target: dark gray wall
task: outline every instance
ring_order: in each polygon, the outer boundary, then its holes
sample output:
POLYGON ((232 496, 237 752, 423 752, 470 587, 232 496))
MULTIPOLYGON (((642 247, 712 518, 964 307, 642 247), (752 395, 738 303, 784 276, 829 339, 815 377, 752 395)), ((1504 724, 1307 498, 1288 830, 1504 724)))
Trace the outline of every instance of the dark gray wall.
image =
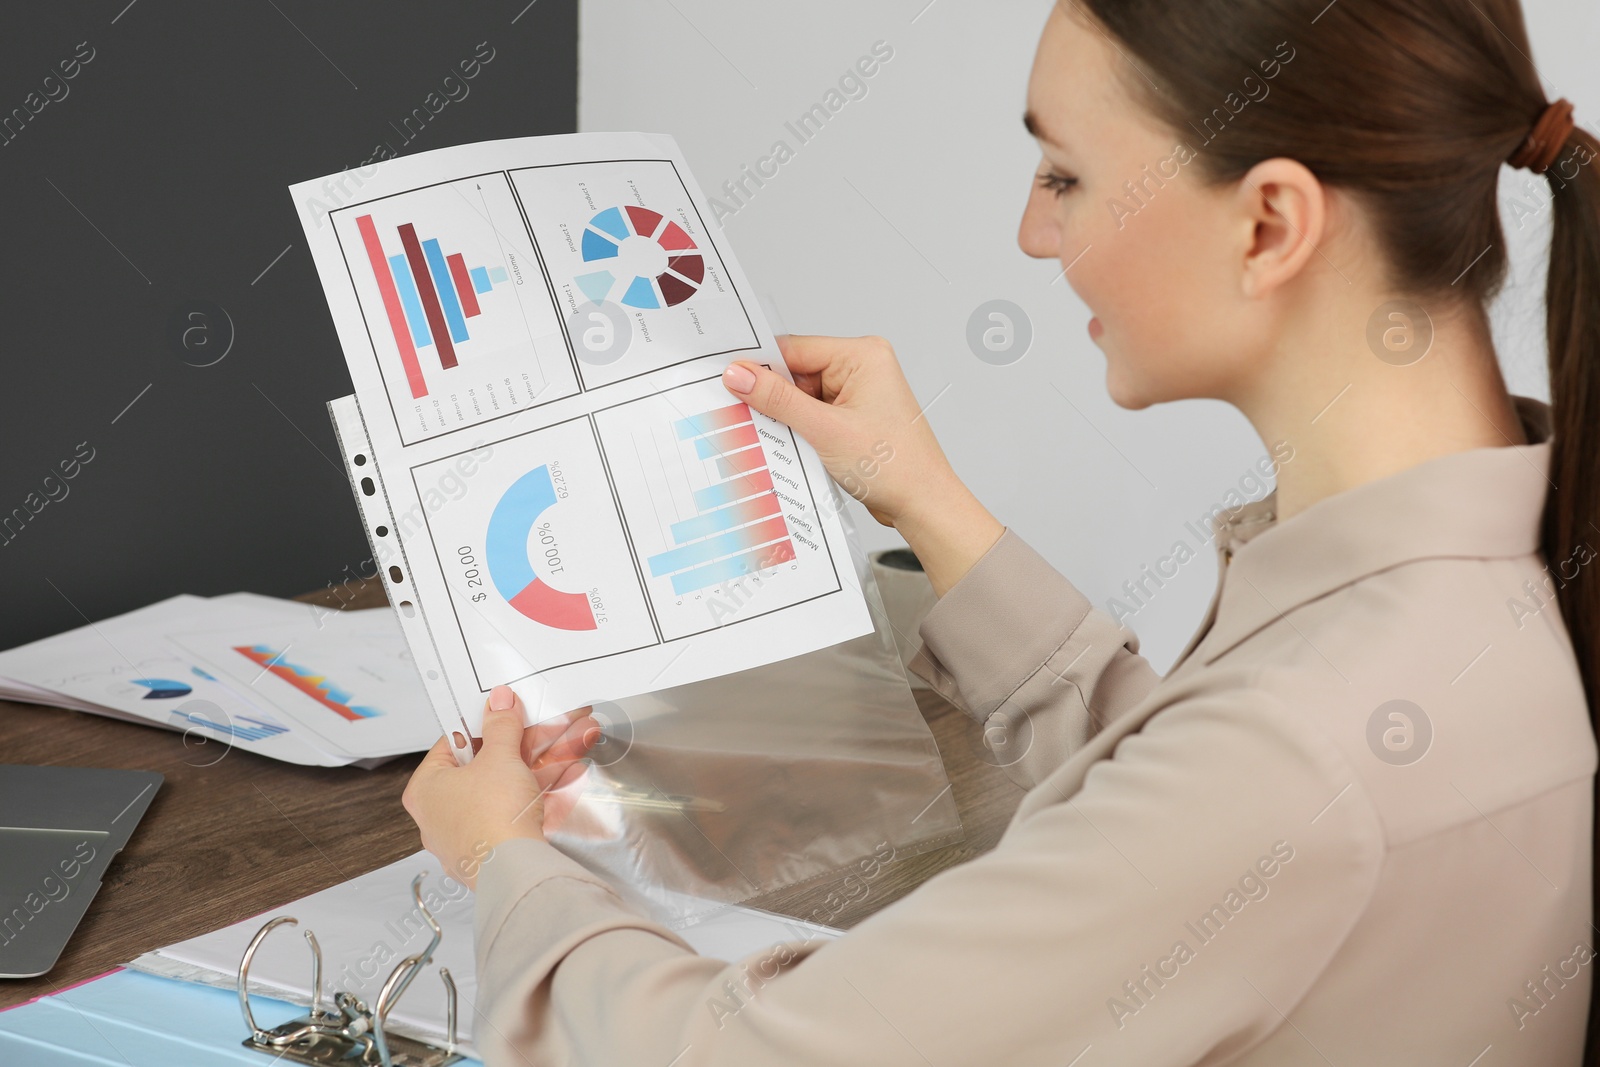
POLYGON ((0 13, 0 201, 5 219, 0 267, 0 361, 0 649, 184 592, 207 595, 243 589, 285 597, 353 577, 370 557, 346 479, 338 466, 324 402, 352 388, 287 185, 365 162, 383 142, 400 155, 477 140, 573 131, 576 123, 576 0, 404 3, 369 0, 98 0, 93 3, 14 3, 0 13))

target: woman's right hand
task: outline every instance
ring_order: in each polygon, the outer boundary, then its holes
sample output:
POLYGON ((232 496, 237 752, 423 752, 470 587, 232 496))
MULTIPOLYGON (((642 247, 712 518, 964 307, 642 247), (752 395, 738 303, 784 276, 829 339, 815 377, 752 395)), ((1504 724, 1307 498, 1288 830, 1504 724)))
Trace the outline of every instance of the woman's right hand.
POLYGON ((814 446, 832 478, 884 525, 896 526, 925 500, 960 485, 902 371, 891 345, 881 337, 845 337, 782 335, 778 344, 796 384, 762 365, 748 361, 735 361, 723 374, 724 385, 754 409, 790 426, 814 446))
POLYGON ((880 337, 786 336, 779 337, 780 349, 796 384, 760 364, 739 360, 724 371, 723 384, 755 410, 789 425, 815 448, 831 476, 878 520, 900 532, 918 558, 940 597, 1002 536, 1004 529, 956 476, 907 382, 889 343, 880 337))

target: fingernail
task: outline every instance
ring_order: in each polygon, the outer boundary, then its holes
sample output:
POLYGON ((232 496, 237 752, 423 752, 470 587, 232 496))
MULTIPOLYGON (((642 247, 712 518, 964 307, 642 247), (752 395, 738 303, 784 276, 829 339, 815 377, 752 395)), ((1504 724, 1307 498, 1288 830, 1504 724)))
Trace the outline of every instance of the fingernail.
POLYGON ((514 705, 516 696, 513 690, 508 685, 497 685, 492 689, 489 699, 489 705, 492 710, 502 711, 511 709, 514 705))
POLYGON ((723 373, 723 381, 728 388, 737 393, 746 394, 754 387, 756 380, 755 374, 748 368, 739 364, 731 364, 723 373))

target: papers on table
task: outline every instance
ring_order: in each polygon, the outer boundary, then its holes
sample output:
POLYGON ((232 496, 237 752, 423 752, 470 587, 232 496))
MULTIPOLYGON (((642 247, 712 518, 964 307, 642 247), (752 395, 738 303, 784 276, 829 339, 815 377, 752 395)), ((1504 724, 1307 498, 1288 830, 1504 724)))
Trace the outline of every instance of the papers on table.
POLYGON ((236 748, 297 764, 337 766, 381 759, 430 747, 440 732, 397 621, 389 608, 345 612, 245 592, 212 597, 179 595, 141 609, 0 653, 0 698, 61 706, 182 732, 206 761, 236 748))
MULTIPOLYGON (((442 1043, 446 1034, 445 995, 437 970, 447 966, 458 988, 463 1042, 470 1042, 476 992, 471 893, 463 884, 445 876, 436 859, 424 851, 331 888, 225 928, 145 954, 130 963, 132 968, 166 977, 233 988, 241 954, 264 922, 278 915, 294 916, 299 925, 268 936, 251 962, 251 992, 304 1005, 310 1002, 310 953, 300 932, 314 930, 323 954, 324 998, 339 990, 353 992, 372 1005, 385 980, 399 961, 426 948, 432 933, 410 894, 412 878, 424 873, 423 900, 444 931, 428 972, 419 976, 390 1016, 392 1031, 433 1043, 442 1043)), ((732 961, 784 942, 840 937, 839 930, 743 906, 716 907, 707 901, 700 920, 675 931, 702 955, 732 961)))

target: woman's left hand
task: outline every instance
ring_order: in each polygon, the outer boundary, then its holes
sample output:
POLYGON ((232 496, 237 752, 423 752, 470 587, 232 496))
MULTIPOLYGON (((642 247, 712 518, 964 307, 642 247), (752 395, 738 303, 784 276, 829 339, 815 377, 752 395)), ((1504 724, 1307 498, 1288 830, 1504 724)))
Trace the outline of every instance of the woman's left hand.
POLYGON ((467 766, 458 766, 447 738, 441 738, 422 760, 403 793, 402 804, 420 828, 423 846, 439 859, 449 876, 474 887, 479 867, 497 845, 516 836, 543 839, 547 824, 554 830, 577 798, 567 795, 588 769, 581 759, 600 737, 601 729, 585 706, 563 716, 524 728, 522 703, 508 686, 499 686, 490 694, 483 716, 481 748, 467 766))

